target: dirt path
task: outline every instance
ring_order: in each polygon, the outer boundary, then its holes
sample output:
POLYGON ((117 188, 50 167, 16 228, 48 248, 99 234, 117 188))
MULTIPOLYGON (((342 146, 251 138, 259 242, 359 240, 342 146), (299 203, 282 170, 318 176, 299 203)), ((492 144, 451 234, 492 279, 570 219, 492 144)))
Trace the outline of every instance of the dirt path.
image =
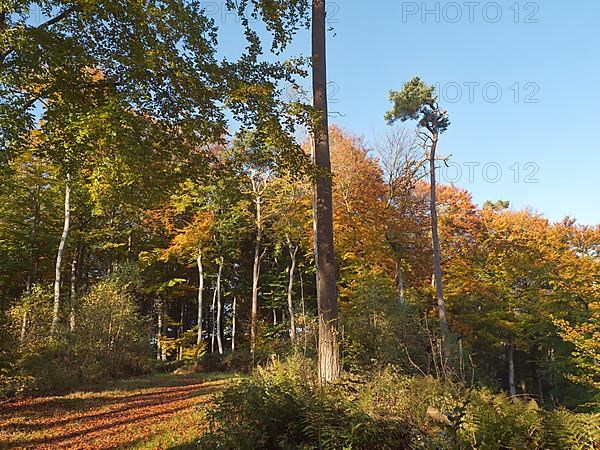
POLYGON ((164 375, 125 382, 106 391, 78 393, 63 396, 32 398, 0 405, 0 449, 102 449, 131 448, 182 448, 200 434, 202 426, 201 411, 195 406, 204 404, 228 382, 227 378, 214 376, 207 379, 201 375, 164 375))

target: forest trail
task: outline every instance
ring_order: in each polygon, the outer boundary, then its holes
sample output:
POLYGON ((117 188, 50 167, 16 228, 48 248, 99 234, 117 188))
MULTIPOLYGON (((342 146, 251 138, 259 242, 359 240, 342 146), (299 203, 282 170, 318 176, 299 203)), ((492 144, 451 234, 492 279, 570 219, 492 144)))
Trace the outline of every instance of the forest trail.
POLYGON ((201 434, 203 426, 201 406, 209 403, 215 393, 220 392, 232 376, 203 374, 163 375, 120 382, 106 390, 76 393, 60 396, 29 398, 0 405, 0 449, 7 449, 185 449, 201 434))

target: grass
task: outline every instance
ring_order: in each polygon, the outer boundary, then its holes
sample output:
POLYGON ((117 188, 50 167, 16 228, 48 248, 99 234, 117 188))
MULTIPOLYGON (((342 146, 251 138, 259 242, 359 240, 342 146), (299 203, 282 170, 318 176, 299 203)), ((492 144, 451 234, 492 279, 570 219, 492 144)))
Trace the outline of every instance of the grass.
POLYGON ((203 408, 211 402, 214 394, 219 392, 237 376, 231 374, 162 374, 116 382, 99 389, 60 396, 29 398, 8 403, 2 406, 0 414, 0 449, 24 448, 49 449, 170 449, 193 448, 193 444, 203 432, 203 408))

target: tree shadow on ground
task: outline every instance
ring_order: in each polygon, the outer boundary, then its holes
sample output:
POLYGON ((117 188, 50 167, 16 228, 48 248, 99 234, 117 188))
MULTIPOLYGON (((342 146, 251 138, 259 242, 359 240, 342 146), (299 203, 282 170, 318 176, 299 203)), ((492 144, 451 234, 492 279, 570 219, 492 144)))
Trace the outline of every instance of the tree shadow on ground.
MULTIPOLYGON (((121 449, 122 439, 129 440, 139 432, 139 438, 133 440, 131 444, 143 442, 151 431, 152 425, 165 420, 181 411, 191 407, 198 397, 209 397, 222 389, 223 379, 200 383, 197 377, 191 380, 175 379, 176 384, 171 387, 154 387, 141 392, 122 395, 112 391, 106 395, 87 399, 78 397, 72 398, 51 397, 16 403, 8 411, 4 409, 0 415, 0 426, 10 433, 4 435, 10 437, 1 444, 1 448, 84 448, 80 446, 94 442, 94 446, 89 448, 116 448, 115 445, 103 446, 100 442, 106 443, 111 442, 121 449), (95 439, 99 439, 99 446, 95 447, 95 439)), ((196 448, 190 442, 190 446, 181 448, 196 448)))

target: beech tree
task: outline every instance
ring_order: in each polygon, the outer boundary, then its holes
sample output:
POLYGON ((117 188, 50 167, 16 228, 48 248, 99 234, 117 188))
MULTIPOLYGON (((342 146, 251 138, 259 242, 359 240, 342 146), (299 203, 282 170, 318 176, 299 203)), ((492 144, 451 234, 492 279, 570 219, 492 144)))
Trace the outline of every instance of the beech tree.
POLYGON ((416 184, 423 176, 422 172, 424 161, 417 152, 418 148, 416 137, 405 128, 393 127, 382 137, 378 140, 375 146, 386 189, 385 202, 389 215, 386 225, 385 238, 393 253, 396 285, 400 304, 405 301, 405 275, 403 266, 407 264, 410 258, 409 247, 416 239, 418 231, 417 218, 419 217, 418 210, 418 199, 415 194, 416 184))
POLYGON ((271 180, 272 174, 269 168, 249 168, 249 175, 251 187, 250 193, 254 207, 254 221, 255 231, 252 276, 251 311, 251 326, 250 330, 251 350, 252 358, 254 359, 256 344, 258 313, 259 280, 261 269, 261 263, 266 251, 262 246, 262 242, 265 225, 265 220, 263 208, 263 203, 265 196, 265 192, 271 180))
MULTIPOLYGON (((392 367, 382 381, 395 379, 393 371, 427 376, 424 383, 438 391, 428 376, 448 376, 437 360, 447 358, 450 327, 461 357, 453 369, 460 378, 552 406, 579 407, 598 397, 600 228, 579 226, 571 217, 554 223, 531 211, 510 211, 508 201, 486 202, 479 208, 468 191, 438 183, 439 140, 450 124, 447 112, 440 108, 434 89, 416 77, 390 95, 389 124, 417 120, 418 133, 394 127, 372 151, 367 140, 331 124, 327 105, 326 10, 333 5, 323 0, 226 0, 221 8, 238 15, 245 46, 238 56, 220 60, 222 31, 202 2, 185 0, 129 2, 97 1, 15 0, 0 2, 0 395, 79 386, 107 378, 142 374, 152 365, 198 365, 207 347, 212 353, 205 363, 248 372, 275 358, 297 357, 303 340, 303 360, 316 357, 319 383, 336 382, 343 367, 361 373, 392 367), (297 30, 311 27, 311 68, 304 59, 286 58, 297 30), (312 75, 312 106, 283 98, 283 90, 312 75), (299 131, 309 129, 312 160, 296 139, 299 131), (429 319, 437 315, 442 333, 429 329, 429 319), (442 336, 439 355, 433 334, 442 336), (158 362, 148 360, 153 349, 158 362)), ((482 391, 461 406, 454 395, 439 397, 472 414, 492 397, 482 391)), ((309 394, 304 412, 309 415, 337 404, 317 402, 309 394)), ((507 422, 475 423, 474 440, 487 425, 505 427, 507 422)), ((435 416, 447 425, 455 422, 441 412, 435 416)), ((370 428, 358 433, 369 438, 370 428)), ((354 411, 344 403, 341 412, 354 411)))
POLYGON ((185 223, 184 228, 177 230, 169 248, 166 249, 167 256, 173 255, 179 257, 195 262, 197 266, 199 283, 198 288, 197 300, 198 304, 197 311, 197 334, 196 345, 200 346, 203 341, 203 307, 205 279, 205 261, 207 252, 214 245, 214 216, 212 212, 208 211, 198 211, 193 214, 190 222, 185 223))
POLYGON ((343 132, 338 127, 331 127, 331 158, 333 178, 334 231, 337 256, 340 263, 340 284, 347 284, 359 271, 386 267, 387 250, 384 239, 387 212, 384 204, 385 186, 382 180, 382 173, 377 161, 373 158, 362 140, 343 132))
POLYGON ((289 318, 289 331, 291 341, 295 343, 297 338, 296 313, 294 305, 294 284, 299 260, 304 252, 309 251, 309 236, 311 232, 311 222, 312 218, 310 213, 311 205, 310 188, 305 179, 298 179, 289 174, 285 174, 275 178, 267 198, 268 206, 273 213, 274 219, 271 227, 275 243, 277 248, 287 249, 290 263, 286 269, 288 281, 287 286, 287 307, 289 318))

